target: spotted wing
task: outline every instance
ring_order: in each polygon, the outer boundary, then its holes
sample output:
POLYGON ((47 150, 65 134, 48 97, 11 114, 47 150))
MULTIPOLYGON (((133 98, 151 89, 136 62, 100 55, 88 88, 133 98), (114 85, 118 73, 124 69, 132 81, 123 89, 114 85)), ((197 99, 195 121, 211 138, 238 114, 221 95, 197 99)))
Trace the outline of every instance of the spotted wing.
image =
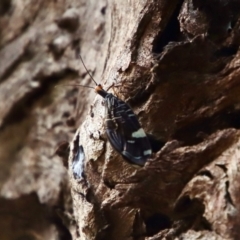
POLYGON ((151 147, 147 136, 141 126, 136 116, 127 104, 113 95, 109 94, 105 97, 106 117, 105 122, 107 135, 110 142, 114 149, 124 156, 123 157, 131 163, 143 166, 152 153, 151 147))

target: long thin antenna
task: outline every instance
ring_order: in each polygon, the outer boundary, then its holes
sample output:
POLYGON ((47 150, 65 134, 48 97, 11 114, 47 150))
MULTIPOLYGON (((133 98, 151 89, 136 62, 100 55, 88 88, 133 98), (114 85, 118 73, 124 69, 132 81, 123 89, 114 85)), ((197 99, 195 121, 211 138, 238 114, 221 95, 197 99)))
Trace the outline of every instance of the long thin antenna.
POLYGON ((87 68, 84 63, 82 58, 80 54, 79 55, 80 59, 85 69, 90 77, 96 85, 98 85, 96 81, 94 80, 93 76, 92 76, 87 68))
POLYGON ((62 84, 60 85, 67 86, 79 86, 88 88, 95 89, 95 87, 88 86, 79 84, 62 84))

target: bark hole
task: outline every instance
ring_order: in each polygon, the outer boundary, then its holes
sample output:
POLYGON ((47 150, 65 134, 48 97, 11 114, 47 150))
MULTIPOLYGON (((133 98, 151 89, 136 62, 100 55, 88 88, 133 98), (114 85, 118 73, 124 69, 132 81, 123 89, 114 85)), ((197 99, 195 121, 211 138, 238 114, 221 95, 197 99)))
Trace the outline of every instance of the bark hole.
POLYGON ((171 227, 172 224, 171 221, 168 216, 165 215, 160 213, 156 213, 154 214, 145 220, 146 228, 146 234, 147 236, 151 236, 159 232, 160 231, 171 227))
POLYGON ((175 42, 179 40, 182 34, 181 34, 180 30, 180 26, 178 18, 180 10, 182 6, 183 1, 180 1, 177 6, 166 26, 163 32, 162 32, 158 35, 153 43, 153 47, 152 52, 158 54, 162 52, 164 47, 170 42, 175 42))

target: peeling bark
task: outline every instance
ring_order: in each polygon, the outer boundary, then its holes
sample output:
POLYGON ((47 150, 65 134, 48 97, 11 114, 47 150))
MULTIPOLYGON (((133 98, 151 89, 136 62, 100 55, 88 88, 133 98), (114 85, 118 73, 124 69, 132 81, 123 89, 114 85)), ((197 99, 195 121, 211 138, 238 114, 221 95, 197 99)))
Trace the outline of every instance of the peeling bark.
MULTIPOLYGON (((222 7, 220 1, 211 15, 208 8, 215 7, 210 4, 202 5, 196 1, 172 2, 147 2, 130 6, 132 13, 126 18, 121 15, 126 12, 122 4, 115 2, 110 5, 111 14, 112 34, 109 47, 109 54, 104 72, 105 86, 122 85, 113 92, 129 103, 134 110, 145 130, 161 143, 166 145, 151 158, 143 168, 136 168, 127 163, 115 152, 107 141, 103 126, 104 108, 101 104, 101 98, 97 97, 92 108, 92 116, 88 116, 77 134, 79 138, 75 146, 82 145, 85 153, 84 178, 76 182, 72 177, 73 196, 80 193, 83 199, 80 204, 79 197, 74 200, 76 216, 82 216, 78 218, 79 230, 79 239, 178 239, 238 239, 238 233, 234 225, 238 211, 229 191, 230 182, 221 175, 215 176, 214 170, 208 170, 213 166, 221 166, 227 173, 228 167, 217 163, 222 156, 236 147, 239 137, 237 118, 239 97, 238 90, 238 67, 233 67, 238 60, 239 35, 237 29, 239 15, 234 8, 240 5, 233 1, 222 7), (219 18, 216 14, 228 8, 226 19, 221 22, 222 26, 214 27, 219 18), (230 30, 223 27, 235 18, 235 28, 230 30), (117 29, 113 28, 119 23, 129 27, 117 29), (124 49, 115 49, 115 44, 120 44, 124 49), (230 220, 229 216, 233 216, 234 220, 230 220), (93 223, 89 230, 89 222, 93 223)), ((70 163, 76 154, 73 147, 70 163)))
POLYGON ((131 239, 239 239, 239 198, 238 194, 239 162, 239 80, 240 4, 238 0, 222 1, 175 0, 149 1, 64 1, 7 1, 3 0, 0 4, 0 162, 1 210, 0 223, 1 227, 0 239, 112 239, 116 240, 131 239), (107 140, 104 127, 104 107, 100 96, 95 97, 93 90, 65 84, 94 85, 78 58, 79 53, 97 82, 130 105, 144 129, 151 137, 154 154, 143 167, 137 167, 128 163, 112 148, 107 140), (83 178, 73 176, 72 161, 78 157, 80 144, 84 152, 83 178), (71 140, 70 157, 67 163, 68 144, 71 140), (62 159, 54 153, 60 153, 62 159))

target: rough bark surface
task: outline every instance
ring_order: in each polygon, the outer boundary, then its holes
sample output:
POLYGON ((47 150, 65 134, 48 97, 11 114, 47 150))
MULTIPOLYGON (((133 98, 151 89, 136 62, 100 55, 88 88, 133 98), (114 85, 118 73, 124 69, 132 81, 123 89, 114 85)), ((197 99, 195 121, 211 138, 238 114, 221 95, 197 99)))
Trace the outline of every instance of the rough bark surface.
POLYGON ((188 239, 240 239, 240 198, 239 193, 240 169, 240 123, 240 67, 239 63, 240 27, 240 4, 239 0, 219 1, 182 0, 100 1, 64 0, 53 1, 1 0, 0 5, 0 182, 0 239, 77 239, 81 240, 100 239, 127 240, 188 239), (104 128, 104 107, 100 96, 95 97, 93 90, 69 85, 76 83, 94 86, 78 58, 79 52, 96 80, 132 107, 145 131, 155 139, 154 154, 143 167, 136 167, 128 163, 112 148, 107 140, 104 128), (84 148, 84 178, 75 180, 72 170, 72 163, 79 145, 84 148), (72 139, 69 161, 64 150, 72 139))

